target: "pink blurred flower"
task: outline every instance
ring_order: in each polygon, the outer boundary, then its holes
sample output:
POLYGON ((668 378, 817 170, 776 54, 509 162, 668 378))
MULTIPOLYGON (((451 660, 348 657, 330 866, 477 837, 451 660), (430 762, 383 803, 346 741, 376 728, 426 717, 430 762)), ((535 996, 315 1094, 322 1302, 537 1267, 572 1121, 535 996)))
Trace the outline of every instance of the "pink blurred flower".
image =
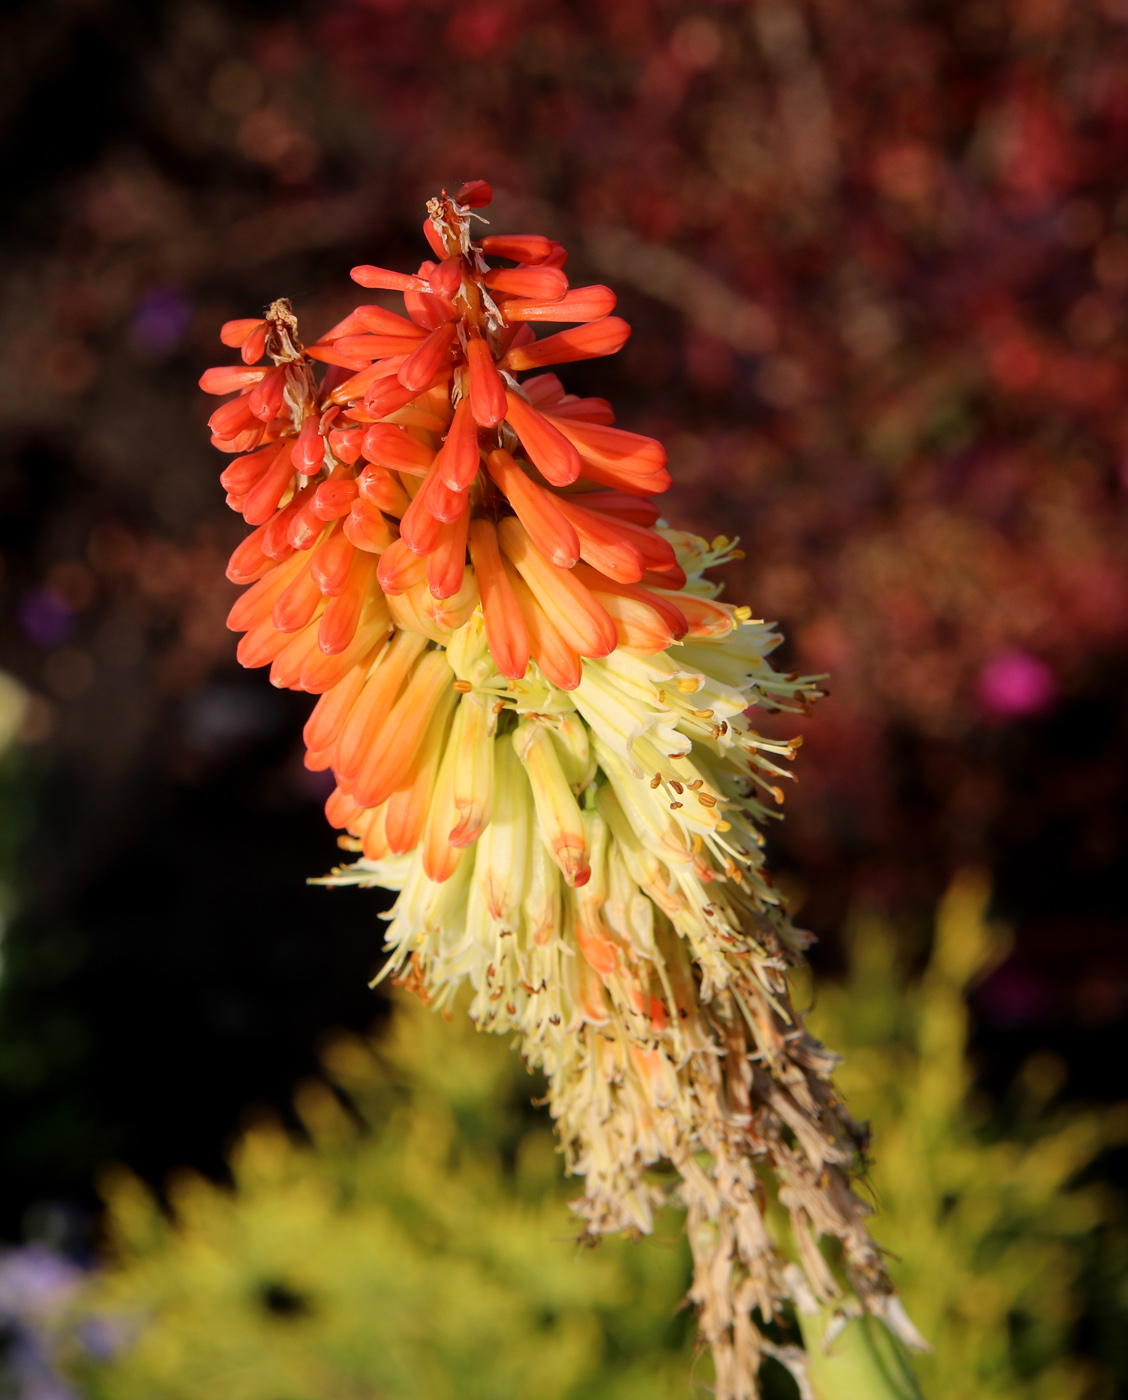
POLYGON ((983 710, 993 717, 1006 719, 1037 714, 1048 708, 1056 695, 1056 684, 1052 673, 1043 661, 1025 651, 1009 649, 997 653, 986 662, 980 673, 978 685, 978 700, 983 710))

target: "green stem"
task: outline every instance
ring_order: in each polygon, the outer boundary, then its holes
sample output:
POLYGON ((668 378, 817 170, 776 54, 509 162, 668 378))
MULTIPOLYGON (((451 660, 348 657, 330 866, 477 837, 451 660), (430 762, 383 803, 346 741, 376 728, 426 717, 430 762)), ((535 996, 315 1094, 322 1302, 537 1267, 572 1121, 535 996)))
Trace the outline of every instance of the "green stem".
POLYGON ((808 1357, 808 1375, 817 1400, 922 1400, 921 1392, 902 1346, 879 1320, 868 1315, 850 1319, 827 1350, 824 1338, 834 1312, 825 1309, 814 1315, 800 1316, 799 1321, 808 1357))

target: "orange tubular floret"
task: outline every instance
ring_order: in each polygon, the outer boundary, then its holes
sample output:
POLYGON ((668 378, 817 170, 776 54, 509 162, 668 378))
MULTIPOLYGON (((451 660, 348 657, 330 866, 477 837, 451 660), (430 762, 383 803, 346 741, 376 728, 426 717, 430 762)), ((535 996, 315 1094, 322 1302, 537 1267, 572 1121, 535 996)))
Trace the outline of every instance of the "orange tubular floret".
POLYGON ((428 496, 434 482, 438 480, 438 463, 432 466, 400 522, 400 534, 402 542, 415 554, 424 555, 430 552, 437 542, 441 523, 428 507, 428 496))
POLYGON ((359 497, 379 510, 397 517, 401 516, 410 503, 410 498, 398 480, 392 477, 384 468, 369 464, 361 473, 357 480, 359 497))
POLYGON ((418 749, 404 782, 388 800, 385 823, 385 834, 390 850, 395 854, 405 854, 419 845, 431 805, 440 762, 445 747, 450 715, 453 710, 457 693, 451 688, 449 698, 444 697, 418 749))
POLYGON ((266 373, 263 378, 252 390, 248 397, 248 404, 251 412, 262 423, 271 423, 282 411, 286 382, 285 371, 280 367, 266 373))
POLYGON ((241 357, 245 364, 254 364, 261 360, 265 352, 267 339, 268 329, 264 322, 251 331, 241 347, 241 357))
POLYGON ((426 508, 436 519, 445 524, 458 520, 465 512, 468 506, 469 494, 468 490, 460 491, 451 490, 444 482, 441 475, 441 463, 436 462, 437 470, 428 487, 424 504, 426 508))
POLYGON ((307 352, 311 359, 361 372, 375 360, 399 357, 400 363, 409 356, 420 343, 416 340, 411 340, 405 337, 363 334, 354 336, 344 336, 331 344, 309 346, 307 352))
POLYGON ((479 335, 471 334, 467 342, 466 352, 468 369, 470 406, 475 421, 483 427, 490 428, 495 427, 503 421, 506 415, 506 397, 504 384, 499 373, 489 346, 479 335))
POLYGON ((404 386, 398 379, 389 376, 374 381, 366 391, 364 397, 364 409, 375 419, 383 418, 407 406, 418 394, 418 390, 404 386))
POLYGON ((577 499, 560 496, 556 500, 559 510, 574 528, 579 540, 580 557, 606 576, 628 584, 638 582, 646 571, 642 553, 635 542, 628 537, 621 528, 623 522, 606 518, 579 505, 577 499))
POLYGON ((666 467, 667 455, 663 445, 655 439, 606 425, 579 421, 565 416, 555 417, 553 409, 548 409, 545 414, 573 444, 586 461, 617 470, 624 470, 636 475, 652 475, 666 467))
POLYGON ((303 739, 308 748, 318 751, 329 748, 337 742, 341 729, 367 681, 367 668, 356 666, 341 681, 321 695, 303 729, 303 739))
POLYGON ((245 318, 228 321, 221 326, 219 338, 223 344, 231 348, 238 348, 242 346, 253 332, 261 329, 265 330, 266 322, 261 318, 245 318))
POLYGON ((352 269, 350 273, 352 280, 367 288, 377 288, 403 292, 425 289, 425 284, 420 277, 400 273, 370 265, 360 265, 352 269))
POLYGON ((309 656, 303 668, 300 683, 302 689, 313 694, 320 694, 336 685, 356 665, 367 666, 375 653, 383 644, 388 634, 391 623, 387 601, 382 592, 371 590, 363 604, 357 631, 348 646, 341 653, 326 653, 320 648, 309 656))
POLYGON ((440 453, 439 476, 444 485, 451 491, 464 493, 478 473, 480 454, 477 435, 477 424, 472 411, 472 401, 464 398, 456 406, 448 433, 440 453))
POLYGON ((363 852, 366 859, 374 861, 385 859, 390 853, 385 831, 386 808, 382 807, 374 810, 363 810, 356 819, 355 832, 361 838, 363 852))
POLYGON ((378 507, 365 498, 357 498, 353 503, 344 526, 344 534, 358 549, 373 554, 379 554, 388 549, 396 540, 396 534, 378 507))
POLYGON ((409 319, 377 305, 363 305, 356 308, 352 315, 364 330, 373 334, 394 336, 410 339, 417 342, 423 338, 424 332, 409 319))
POLYGON ((243 437, 249 437, 253 433, 257 434, 253 442, 247 442, 246 446, 255 446, 260 439, 264 426, 255 416, 251 408, 248 396, 241 395, 216 409, 207 422, 217 440, 231 444, 234 450, 243 450, 243 437))
MULTIPOLYGON (((316 485, 310 482, 306 487, 294 494, 287 505, 267 523, 264 538, 263 551, 274 558, 281 559, 286 558, 295 546, 290 540, 291 527, 309 503, 316 491, 316 485)), ((303 548, 308 547, 317 535, 313 535, 304 541, 303 548)))
MULTIPOLYGON (((436 329, 448 322, 457 322, 460 318, 460 313, 450 300, 426 290, 427 284, 424 280, 424 290, 407 291, 404 295, 405 307, 414 322, 429 331, 436 329)), ((424 262, 419 269, 420 278, 425 279, 429 277, 435 266, 434 262, 424 262)))
POLYGON ((395 376, 404 358, 397 356, 378 361, 335 387, 328 395, 328 402, 337 405, 351 404, 365 396, 370 388, 379 380, 395 376))
POLYGON ((528 379, 522 383, 521 388, 525 396, 533 406, 542 409, 548 406, 557 404, 566 396, 564 387, 558 376, 552 373, 545 373, 528 379))
POLYGON ((609 490, 583 492, 574 499, 586 508, 619 519, 627 520, 642 526, 653 525, 661 516, 661 510, 650 501, 633 494, 609 490))
POLYGON ((362 451, 366 460, 389 470, 401 471, 411 475, 423 475, 430 467, 436 454, 433 449, 418 440, 404 427, 388 423, 377 423, 368 428, 365 434, 362 451))
POLYGON ((503 567, 498 542, 498 534, 492 522, 484 518, 471 521, 469 529, 469 548, 481 597, 486 634, 490 652, 499 671, 510 679, 521 679, 527 671, 530 652, 530 640, 527 626, 503 567))
POLYGON ((226 576, 231 582, 238 584, 247 584, 255 581, 274 568, 276 561, 266 556, 262 547, 267 525, 260 526, 242 541, 232 554, 227 567, 226 576))
POLYGON ((334 767, 343 786, 349 786, 376 742, 404 682, 427 643, 427 639, 419 634, 403 630, 397 631, 390 644, 384 649, 363 690, 342 727, 334 759, 334 767))
POLYGON ((492 186, 486 180, 474 179, 464 183, 454 195, 454 203, 465 208, 478 208, 487 206, 492 200, 493 194, 492 186))
POLYGON ((730 611, 720 604, 697 595, 682 593, 660 593, 657 589, 651 591, 653 596, 663 597, 667 604, 676 607, 684 616, 688 624, 688 635, 695 637, 722 637, 732 631, 735 625, 730 611))
POLYGON ((242 390, 256 384, 264 378, 268 371, 264 368, 250 368, 243 366, 218 366, 206 370, 199 380, 199 387, 206 393, 214 395, 223 395, 242 390))
MULTIPOLYGON (((680 587, 685 581, 672 546, 662 535, 629 521, 618 520, 613 527, 637 547, 643 558, 645 570, 668 574, 674 576, 681 574, 680 587)), ((670 582, 666 586, 676 586, 670 582)))
POLYGON ((455 847, 449 840, 449 834, 457 825, 460 815, 454 803, 454 786, 456 745, 448 744, 441 762, 429 811, 425 823, 421 847, 422 865, 428 878, 437 883, 444 882, 452 876, 463 858, 464 848, 455 847))
POLYGON ((329 602, 319 624, 318 644, 322 652, 330 655, 343 653, 353 640, 360 622, 364 606, 376 577, 378 562, 377 556, 361 551, 354 551, 348 575, 342 586, 329 602))
POLYGON ((671 486, 671 477, 665 469, 652 474, 636 474, 624 468, 610 467, 585 459, 582 470, 582 478, 601 486, 607 486, 614 490, 645 497, 663 494, 671 486))
POLYGON ((435 548, 426 558, 425 576, 431 593, 435 599, 447 599, 457 594, 462 587, 465 569, 470 514, 467 509, 455 520, 443 525, 435 548))
POLYGON ((671 595, 654 592, 641 586, 623 584, 601 576, 583 563, 576 567, 577 577, 595 592, 630 600, 643 604, 661 617, 673 640, 681 640, 690 629, 687 610, 680 605, 685 595, 678 594, 676 603, 671 595))
POLYGON ((453 693, 453 672, 443 650, 433 650, 421 658, 403 691, 389 715, 386 726, 390 742, 373 745, 353 780, 353 796, 363 806, 377 806, 388 800, 405 779, 429 725, 445 695, 453 693))
POLYGON ((564 273, 557 268, 542 266, 508 269, 490 269, 481 280, 489 290, 537 301, 560 301, 568 291, 568 280, 564 273))
POLYGON ((288 524, 286 530, 286 540, 296 549, 304 550, 312 547, 320 536, 324 523, 313 510, 317 487, 312 482, 301 494, 301 498, 296 497, 290 504, 296 508, 287 512, 288 524))
POLYGON ((418 587, 418 606, 421 616, 435 628, 444 634, 456 630, 470 620, 480 601, 476 580, 472 569, 466 569, 460 589, 448 599, 436 598, 425 585, 418 587))
POLYGON ((290 640, 289 635, 279 631, 269 617, 251 628, 241 640, 237 648, 236 657, 241 665, 249 669, 254 669, 272 662, 290 640))
POLYGON ((593 594, 615 622, 620 646, 630 648, 646 655, 666 650, 677 638, 658 609, 651 607, 639 600, 594 588, 593 594))
POLYGON ((386 594, 396 597, 425 580, 425 562, 423 558, 409 549, 403 539, 394 541, 382 554, 378 568, 378 581, 386 594))
POLYGON ((528 264, 540 263, 551 255, 553 247, 551 240, 541 235, 525 234, 523 235, 487 235, 480 240, 480 248, 487 256, 499 256, 517 262, 528 264))
POLYGON ((325 442, 320 433, 319 419, 315 416, 311 416, 304 422, 296 442, 291 449, 291 459, 295 469, 304 475, 311 476, 320 471, 325 459, 325 442))
POLYGON ((614 650, 617 644, 617 632, 614 622, 577 577, 574 569, 560 569, 551 564, 535 546, 518 520, 509 517, 499 522, 498 536, 502 550, 525 580, 550 621, 558 630, 567 644, 582 656, 604 656, 614 650))
POLYGON ((313 577, 323 595, 330 597, 336 597, 344 587, 357 552, 355 547, 339 528, 335 528, 324 543, 316 552, 311 561, 311 569, 313 577))
POLYGON ((513 373, 550 365, 606 356, 615 353, 623 347, 632 332, 629 324, 620 318, 612 316, 562 331, 530 344, 511 347, 501 362, 501 367, 513 373))
POLYGON ((306 658, 316 649, 318 630, 316 625, 309 625, 290 637, 287 643, 274 659, 269 676, 271 684, 278 688, 293 688, 297 686, 306 658))
POLYGON ((348 513, 357 495, 357 482, 353 479, 339 477, 319 483, 311 504, 315 515, 323 521, 332 521, 348 513))
POLYGON ((219 479, 221 484, 227 492, 244 496, 263 476, 280 450, 276 442, 251 454, 235 458, 222 472, 219 479))
POLYGON ((582 658, 565 640, 561 633, 550 621, 529 587, 508 560, 503 560, 506 573, 528 628, 531 654, 542 672, 552 684, 566 691, 575 689, 582 680, 582 658))
POLYGON ((498 448, 487 458, 487 467, 491 477, 506 497, 535 544, 557 567, 570 568, 580 559, 580 544, 576 531, 556 504, 556 499, 527 476, 507 451, 498 448))
POLYGON ((229 613, 226 624, 230 631, 244 632, 269 618, 275 601, 308 561, 303 555, 294 555, 285 562, 276 566, 237 599, 229 613))
POLYGON ((449 365, 450 351, 457 337, 456 327, 450 322, 431 332, 407 358, 396 373, 400 384, 418 393, 430 386, 444 365, 449 365))
POLYGON ((610 288, 598 284, 587 287, 572 289, 563 297, 555 301, 513 300, 504 303, 503 314, 508 323, 541 321, 554 322, 590 322, 608 317, 615 308, 617 298, 610 288))
POLYGON ((327 800, 324 809, 327 821, 336 829, 346 829, 359 815, 361 810, 348 793, 337 787, 327 800))
POLYGON ((348 428, 344 429, 331 429, 328 434, 329 443, 337 458, 348 465, 353 465, 360 459, 364 434, 361 428, 348 428))
POLYGON ((310 567, 313 559, 307 558, 304 567, 280 595, 273 606, 272 617, 275 625, 281 632, 293 632, 305 627, 325 604, 325 600, 318 587, 310 567))
POLYGON ((429 275, 428 283, 432 293, 447 299, 452 299, 459 291, 462 281, 462 256, 456 255, 442 258, 429 275))
POLYGON ((507 391, 507 417, 530 459, 547 481, 556 486, 566 486, 577 480, 584 466, 578 452, 553 424, 518 395, 507 391))
POLYGON ((341 354, 362 358, 362 364, 367 364, 377 359, 407 358, 426 343, 426 336, 410 322, 404 322, 405 326, 410 326, 415 335, 366 333, 342 337, 333 343, 332 349, 341 354))

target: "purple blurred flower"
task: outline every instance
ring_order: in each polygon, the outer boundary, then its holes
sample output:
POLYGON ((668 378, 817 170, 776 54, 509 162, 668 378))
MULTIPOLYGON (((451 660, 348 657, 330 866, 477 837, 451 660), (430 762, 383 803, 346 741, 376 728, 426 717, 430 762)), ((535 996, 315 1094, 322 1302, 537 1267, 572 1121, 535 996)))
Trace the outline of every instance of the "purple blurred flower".
POLYGON ((84 1278, 84 1270, 61 1254, 43 1245, 30 1245, 0 1253, 0 1321, 9 1339, 3 1362, 2 1382, 12 1387, 21 1400, 78 1400, 78 1393, 55 1369, 52 1356, 52 1327, 84 1278))
POLYGON ((23 633, 36 645, 46 649, 56 647, 66 642, 74 631, 74 610, 66 600, 50 589, 40 589, 26 596, 18 607, 18 620, 23 633))
POLYGON ((149 290, 135 309, 129 328, 130 338, 135 347, 147 354, 160 356, 172 352, 181 344, 190 324, 193 309, 191 300, 183 289, 170 285, 159 285, 149 290))
POLYGON ((84 1271, 70 1260, 46 1246, 30 1245, 25 1247, 8 1250, 0 1254, 0 1315, 24 1320, 50 1312, 66 1300, 84 1276, 84 1271))
POLYGON ((989 659, 981 669, 978 685, 978 697, 981 707, 991 716, 1004 719, 1037 714, 1047 709, 1056 696, 1056 685, 1052 672, 1042 660, 1022 650, 1004 650, 989 659))

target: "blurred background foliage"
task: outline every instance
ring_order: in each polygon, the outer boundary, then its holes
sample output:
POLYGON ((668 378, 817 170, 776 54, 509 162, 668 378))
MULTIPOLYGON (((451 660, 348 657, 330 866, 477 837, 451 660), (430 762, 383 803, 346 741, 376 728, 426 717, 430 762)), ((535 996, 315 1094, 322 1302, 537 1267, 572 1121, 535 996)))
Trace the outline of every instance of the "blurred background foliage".
MULTIPOLYGON (((107 1238, 103 1272, 61 1294, 41 1334, 51 1361, 97 1400, 276 1400, 326 1400, 351 1396, 499 1398, 519 1394, 617 1400, 685 1394, 693 1361, 691 1317, 678 1307, 689 1279, 688 1254, 672 1210, 648 1241, 607 1240, 594 1250, 577 1247, 550 1130, 528 1107, 530 1079, 502 1040, 477 1034, 462 1016, 450 1024, 403 996, 384 1035, 334 1037, 323 1050, 324 1074, 304 1080, 294 1098, 302 1136, 267 1118, 246 1129, 233 1149, 231 1188, 183 1170, 168 1181, 163 1201, 123 1166, 103 1172, 107 1238)), ((1005 1130, 975 1100, 967 1054, 967 991, 1005 951, 1005 933, 986 921, 988 886, 982 872, 962 872, 945 897, 926 969, 909 980, 892 929, 869 916, 853 923, 850 978, 821 994, 815 1021, 846 1054, 841 1081, 854 1110, 876 1118, 868 1189, 879 1208, 877 1236, 892 1253, 908 1310, 936 1348, 916 1363, 924 1394, 954 1400, 1059 1400, 1112 1394, 1110 1372, 1071 1354, 1071 1329, 1085 1304, 1085 1275, 1124 1239, 1117 1204, 1105 1186, 1080 1180, 1102 1150, 1128 1135, 1128 1111, 1076 1112, 1054 1105, 1062 1070, 1043 1055, 1027 1062, 1005 1130)), ((820 1323, 805 1324, 818 1400, 864 1400, 873 1388, 854 1388, 817 1348, 820 1323)), ((793 1393, 778 1367, 768 1378, 770 1398, 793 1393)), ((857 1344, 855 1323, 829 1353, 834 1359, 857 1344)), ((1125 1322, 1124 1292, 1104 1307, 1125 1322)), ((707 1384, 708 1362, 701 1359, 695 1379, 707 1384)))
MULTIPOLYGON (((174 1168, 230 1181, 229 1148, 250 1105, 268 1105, 288 1133, 302 1130, 290 1100, 330 1027, 364 1035, 384 1013, 365 985, 379 959, 378 896, 304 888, 336 855, 298 739, 309 703, 235 667, 222 562, 241 532, 223 502, 194 379, 220 356, 216 325, 287 293, 314 332, 351 306, 349 265, 414 266, 425 196, 470 176, 492 179, 496 228, 544 230, 568 243, 572 281, 609 281, 636 333, 615 361, 571 368, 569 384, 613 399, 623 425, 662 436, 672 451, 671 518, 709 533, 742 533, 747 558, 729 569, 729 592, 787 630, 787 664, 833 674, 832 695, 802 727, 805 743, 772 856, 794 910, 819 936, 813 965, 827 1037, 851 1051, 843 1082, 880 1126, 889 1100, 889 1157, 934 1136, 952 1177, 901 1175, 881 1188, 893 1204, 910 1184, 940 1204, 939 1236, 1006 1295, 1008 1364, 1022 1386, 1067 1353, 1074 1388, 1104 1371, 1128 1386, 1120 1301, 1128 1267, 1114 1222, 1128 1158, 1098 1107, 1120 1099, 1128 989, 1126 796, 1128 237, 1128 4, 1109 0, 270 0, 13 0, 0 17, 0 151, 8 200, 0 246, 0 664, 26 687, 15 720, 21 741, 0 770, 5 927, 0 974, 0 1237, 25 1243, 17 1292, 49 1300, 68 1287, 63 1259, 89 1261, 100 1165, 117 1159, 157 1191, 174 1168), (984 962, 968 993, 968 1049, 929 1121, 890 1069, 932 1022, 915 1008, 964 976, 925 969, 933 913, 958 868, 985 869, 1011 942, 984 962), (950 1203, 975 1162, 1007 1197, 965 1215, 950 1203), (1044 1253, 1044 1287, 1012 1290, 1025 1235, 1044 1253), (871 1027, 831 985, 845 978, 887 1005, 871 1027), (1085 1196, 1059 1198, 1054 1177, 1090 1152, 1085 1196)), ((925 1330, 970 1327, 997 1303, 946 1320, 923 1302, 925 1330)))
POLYGON ((683 1393, 691 1360, 692 1319, 678 1308, 689 1280, 688 1254, 671 1219, 647 1248, 616 1240, 608 1250, 580 1248, 565 1203, 550 1126, 527 1111, 530 1079, 503 1040, 478 1035, 463 1016, 448 1024, 406 997, 396 1008, 390 1035, 372 1045, 360 1038, 336 1039, 324 1053, 329 1082, 347 1094, 347 1109, 324 1078, 305 1081, 295 1103, 310 1140, 300 1145, 275 1122, 260 1124, 241 1137, 232 1158, 235 1195, 197 1175, 181 1175, 168 1186, 175 1225, 136 1178, 117 1170, 104 1181, 115 1266, 96 1284, 87 1305, 92 1315, 140 1332, 138 1343, 92 1377, 91 1394, 111 1400, 158 1395, 187 1400, 220 1394, 250 1400, 363 1395, 489 1398, 517 1395, 637 1397, 683 1393))

